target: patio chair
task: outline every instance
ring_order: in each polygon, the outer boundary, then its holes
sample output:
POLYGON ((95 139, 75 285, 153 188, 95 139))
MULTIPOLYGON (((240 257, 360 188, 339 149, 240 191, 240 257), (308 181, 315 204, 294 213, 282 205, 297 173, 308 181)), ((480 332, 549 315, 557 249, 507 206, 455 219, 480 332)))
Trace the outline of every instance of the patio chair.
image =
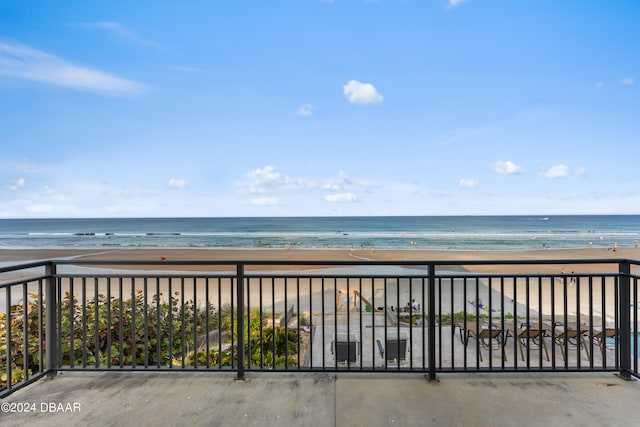
POLYGON ((587 345, 586 345, 584 333, 588 331, 588 325, 581 324, 579 328, 576 323, 569 323, 565 325, 561 322, 555 322, 552 327, 553 333, 553 339, 554 343, 560 346, 563 361, 566 361, 565 353, 568 349, 569 346, 578 349, 584 349, 588 360, 590 360, 589 350, 587 345))
POLYGON ((465 346, 467 346, 470 338, 475 339, 479 344, 477 348, 477 354, 479 355, 480 361, 483 361, 481 347, 488 350, 492 348, 499 349, 502 354, 503 360, 507 361, 504 345, 503 331, 498 324, 484 324, 474 321, 469 321, 456 324, 460 329, 461 338, 465 346))
POLYGON ((465 320, 462 320, 458 321, 454 321, 452 330, 451 331, 452 335, 455 335, 455 332, 457 328, 459 330, 461 342, 466 345, 467 339, 467 324, 471 325, 474 321, 470 320, 464 321, 465 320))
POLYGON ((409 351, 408 349, 409 333, 406 331, 389 330, 386 334, 385 346, 383 347, 380 341, 376 339, 381 358, 388 364, 395 364, 400 365, 406 363, 406 356, 409 351))
POLYGON ((360 351, 360 343, 358 339, 358 335, 355 333, 338 333, 333 336, 331 344, 331 352, 334 356, 335 360, 337 364, 344 364, 348 366, 349 364, 357 362, 360 351))
POLYGON ((606 357, 606 341, 609 337, 617 341, 618 335, 618 331, 614 328, 605 328, 604 330, 598 329, 594 329, 592 335, 591 335, 589 330, 583 330, 582 332, 584 339, 588 339, 592 336, 595 344, 599 347, 602 354, 603 358, 606 357))
POLYGON ((545 339, 546 331, 544 327, 540 328, 538 323, 533 321, 529 323, 525 322, 521 322, 518 329, 516 329, 516 324, 512 322, 506 323, 504 324, 505 330, 505 343, 509 336, 513 337, 519 346, 522 361, 525 361, 524 349, 527 348, 527 355, 530 348, 535 347, 544 349, 545 356, 547 361, 550 361, 549 354, 545 339))

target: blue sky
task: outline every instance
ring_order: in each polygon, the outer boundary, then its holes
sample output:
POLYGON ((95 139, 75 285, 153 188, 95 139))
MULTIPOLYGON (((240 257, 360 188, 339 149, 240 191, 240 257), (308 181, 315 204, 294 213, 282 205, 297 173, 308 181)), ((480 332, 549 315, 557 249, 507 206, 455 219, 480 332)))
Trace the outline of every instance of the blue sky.
POLYGON ((640 2, 633 0, 434 0, 144 1, 127 2, 75 0, 61 2, 4 0, 0 6, 0 218, 60 217, 394 215, 577 214, 640 213, 640 2))

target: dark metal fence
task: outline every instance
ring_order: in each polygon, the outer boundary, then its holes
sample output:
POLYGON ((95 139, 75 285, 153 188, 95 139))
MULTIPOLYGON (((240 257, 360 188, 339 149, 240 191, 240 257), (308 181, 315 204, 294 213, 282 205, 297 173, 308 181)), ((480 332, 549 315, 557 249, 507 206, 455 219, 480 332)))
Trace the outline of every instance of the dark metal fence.
POLYGON ((639 288, 638 261, 602 260, 509 261, 312 261, 234 262, 178 261, 148 262, 118 261, 51 261, 0 268, 4 283, 0 284, 0 396, 47 375, 52 376, 61 370, 232 371, 241 379, 250 371, 302 371, 419 372, 434 380, 439 372, 617 371, 623 378, 639 377, 639 288))

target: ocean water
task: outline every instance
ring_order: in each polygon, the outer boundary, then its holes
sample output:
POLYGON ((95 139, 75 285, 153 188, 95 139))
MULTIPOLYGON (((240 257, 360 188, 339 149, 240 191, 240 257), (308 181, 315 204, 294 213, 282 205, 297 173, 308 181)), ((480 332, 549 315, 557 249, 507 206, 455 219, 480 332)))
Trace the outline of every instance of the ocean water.
POLYGON ((640 215, 607 215, 602 216, 444 216, 380 217, 354 217, 188 218, 22 219, 0 219, 0 248, 95 248, 106 247, 187 248, 282 248, 289 244, 293 248, 370 248, 373 244, 376 249, 499 250, 550 248, 611 248, 616 241, 619 247, 634 245, 640 238, 640 215))

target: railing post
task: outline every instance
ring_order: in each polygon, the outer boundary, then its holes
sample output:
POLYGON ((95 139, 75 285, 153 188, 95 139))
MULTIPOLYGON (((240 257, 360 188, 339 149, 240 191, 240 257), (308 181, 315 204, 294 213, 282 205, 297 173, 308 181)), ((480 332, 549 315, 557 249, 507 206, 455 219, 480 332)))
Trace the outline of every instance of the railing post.
POLYGON ((46 318, 45 333, 46 367, 47 377, 52 378, 57 375, 57 358, 58 354, 57 347, 57 306, 56 283, 56 264, 50 262, 45 265, 46 285, 46 318))
POLYGON ((245 367, 244 322, 244 264, 236 264, 236 294, 237 298, 236 302, 237 326, 237 380, 245 380, 245 367))
POLYGON ((428 267, 428 344, 428 381, 437 381, 436 370, 436 319, 435 306, 436 308, 435 299, 435 264, 429 264, 428 267))
POLYGON ((618 278, 619 288, 619 328, 618 335, 620 342, 619 351, 620 371, 618 376, 626 380, 631 380, 631 349, 630 342, 631 338, 630 321, 631 321, 630 314, 630 262, 626 260, 619 263, 619 274, 618 278))

